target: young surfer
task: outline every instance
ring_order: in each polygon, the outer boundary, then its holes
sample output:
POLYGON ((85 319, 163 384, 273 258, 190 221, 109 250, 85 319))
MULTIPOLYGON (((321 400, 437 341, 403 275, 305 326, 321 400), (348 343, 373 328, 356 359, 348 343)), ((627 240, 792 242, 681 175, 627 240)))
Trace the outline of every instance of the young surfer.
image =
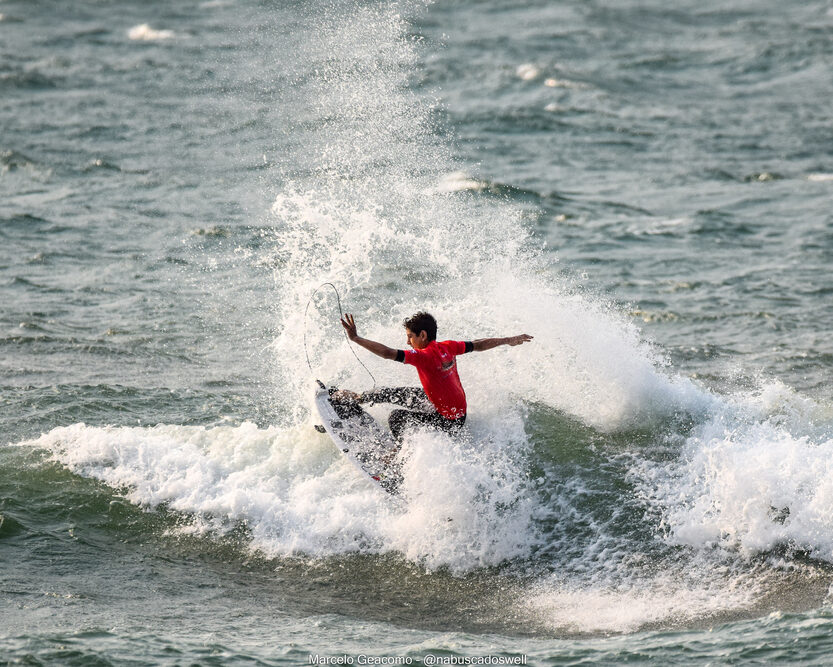
POLYGON ((488 338, 465 342, 464 341, 436 341, 437 323, 433 316, 421 311, 404 322, 408 343, 412 350, 405 351, 391 348, 381 343, 360 337, 353 316, 348 313, 340 320, 350 340, 380 357, 401 362, 416 367, 422 387, 383 388, 360 394, 344 389, 332 395, 334 400, 360 402, 380 402, 401 405, 410 410, 393 410, 389 417, 389 427, 395 438, 401 440, 406 429, 418 426, 428 426, 452 433, 459 431, 465 422, 467 408, 466 397, 458 375, 455 356, 474 351, 484 351, 503 345, 515 346, 532 340, 532 336, 525 334, 503 338, 488 338))

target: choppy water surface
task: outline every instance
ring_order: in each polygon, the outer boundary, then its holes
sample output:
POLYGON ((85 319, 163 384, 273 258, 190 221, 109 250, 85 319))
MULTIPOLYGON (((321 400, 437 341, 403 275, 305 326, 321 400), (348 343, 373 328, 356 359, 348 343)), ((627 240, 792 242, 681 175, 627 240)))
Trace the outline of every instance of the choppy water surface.
MULTIPOLYGON (((729 7, 714 3, 359 3, 55 3, 0 1, 0 429, 1 656, 13 664, 309 664, 309 656, 527 656, 530 664, 768 662, 823 664, 832 647, 833 462, 831 255, 833 10, 823 1, 790 8, 765 0, 729 7), (333 294, 314 289, 332 281, 366 336, 404 347, 401 319, 422 307, 438 316, 441 337, 464 339, 528 332, 535 343, 460 358, 460 373, 470 401, 469 435, 458 442, 423 432, 405 442, 403 503, 391 503, 353 470, 313 427, 304 336, 316 376, 362 390, 373 384, 343 341, 333 294)), ((358 353, 381 384, 414 383, 411 371, 358 353)))

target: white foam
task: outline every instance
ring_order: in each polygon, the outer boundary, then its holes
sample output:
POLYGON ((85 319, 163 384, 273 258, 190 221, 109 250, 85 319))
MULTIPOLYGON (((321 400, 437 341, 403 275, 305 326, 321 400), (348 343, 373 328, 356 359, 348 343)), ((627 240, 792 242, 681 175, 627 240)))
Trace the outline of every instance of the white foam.
POLYGON ((529 63, 525 63, 518 66, 516 70, 516 75, 520 78, 525 81, 535 80, 540 74, 540 69, 533 64, 529 63))
POLYGON ((503 561, 527 554, 536 537, 531 521, 535 504, 525 485, 523 443, 518 441, 518 423, 503 431, 503 436, 515 435, 513 444, 489 432, 488 440, 477 436, 470 440, 450 440, 442 435, 422 432, 409 439, 404 450, 405 476, 402 493, 408 504, 407 511, 390 523, 389 544, 412 560, 434 567, 448 565, 459 572, 466 568, 493 566, 503 561))
POLYGON ((160 41, 174 38, 176 36, 173 30, 159 30, 152 28, 148 23, 135 26, 128 30, 127 35, 130 40, 139 41, 160 41))
POLYGON ((440 180, 434 191, 441 193, 446 193, 466 191, 471 191, 478 192, 483 190, 489 185, 485 182, 476 180, 470 177, 466 172, 460 171, 456 171, 444 175, 440 180))
POLYGON ((677 218, 663 219, 650 218, 631 223, 626 228, 627 233, 640 236, 645 235, 647 236, 680 233, 686 228, 691 226, 693 220, 688 217, 681 217, 677 218))
POLYGON ((833 173, 812 173, 807 176, 807 180, 814 182, 828 182, 833 181, 833 173))
POLYGON ((546 87, 557 88, 571 88, 576 89, 587 87, 583 84, 567 79, 561 79, 553 77, 549 77, 543 82, 546 87))
POLYGON ((461 572, 482 565, 493 565, 527 550, 530 538, 529 505, 523 499, 522 474, 489 442, 467 443, 425 433, 415 433, 407 443, 402 503, 393 501, 338 454, 329 438, 316 432, 310 422, 294 427, 261 429, 250 423, 209 428, 181 426, 131 427, 93 427, 80 424, 57 428, 35 440, 20 444, 49 450, 54 459, 80 475, 97 479, 122 492, 131 503, 152 508, 163 504, 189 519, 175 530, 201 534, 221 534, 244 524, 251 535, 250 548, 268 556, 303 555, 319 557, 351 552, 375 553, 397 551, 428 567, 446 566, 461 572))
MULTIPOLYGON (((662 372, 664 361, 641 339, 639 331, 614 308, 533 280, 509 270, 494 275, 484 293, 487 301, 486 321, 502 320, 501 331, 522 330, 537 337, 529 346, 497 350, 487 359, 466 359, 464 369, 473 375, 473 397, 488 401, 496 386, 504 393, 565 412, 600 430, 611 431, 648 423, 679 410, 701 411, 709 404, 710 397, 687 380, 662 372)), ((474 330, 480 313, 469 313, 470 320, 465 330, 474 330)))
POLYGON ((701 550, 720 548, 750 556, 785 545, 807 550, 813 557, 833 562, 833 440, 829 431, 830 411, 800 397, 779 383, 767 383, 755 395, 738 397, 712 409, 710 418, 696 428, 686 442, 680 459, 670 463, 641 463, 635 466, 635 474, 649 503, 662 511, 668 541, 701 550))
POLYGON ((541 622, 555 631, 580 632, 633 632, 652 625, 681 624, 722 612, 747 608, 754 602, 759 592, 759 587, 746 580, 746 586, 739 585, 739 580, 705 577, 700 581, 692 581, 683 573, 673 568, 674 572, 641 581, 621 582, 617 585, 611 582, 598 586, 577 587, 574 583, 560 581, 556 576, 532 586, 520 607, 523 613, 531 613, 541 622))

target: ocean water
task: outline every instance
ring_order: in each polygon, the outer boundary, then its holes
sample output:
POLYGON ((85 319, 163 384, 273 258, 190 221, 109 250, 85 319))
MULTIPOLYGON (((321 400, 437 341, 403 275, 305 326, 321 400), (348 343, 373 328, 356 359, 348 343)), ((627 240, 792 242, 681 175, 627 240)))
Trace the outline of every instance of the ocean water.
POLYGON ((569 2, 274 2, 221 0, 166 2, 0 0, 0 660, 3 664, 140 665, 309 664, 331 658, 361 664, 470 664, 503 657, 535 664, 828 664, 833 647, 833 309, 833 116, 833 7, 828 0, 801 3, 628 0, 569 2), (313 427, 312 376, 353 389, 417 382, 410 369, 349 349, 338 323, 332 282, 363 335, 404 348, 403 318, 424 307, 439 319, 441 339, 530 333, 534 343, 460 357, 458 368, 469 399, 468 434, 460 440, 416 432, 404 442, 402 502, 392 502, 359 475, 313 427))

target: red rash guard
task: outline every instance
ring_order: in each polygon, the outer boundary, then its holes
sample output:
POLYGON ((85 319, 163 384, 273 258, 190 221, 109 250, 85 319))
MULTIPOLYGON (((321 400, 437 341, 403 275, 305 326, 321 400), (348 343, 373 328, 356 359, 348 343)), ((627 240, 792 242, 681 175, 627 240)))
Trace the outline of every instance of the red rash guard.
POLYGON ((454 420, 466 415, 467 406, 465 393, 459 379, 455 356, 472 351, 474 345, 470 342, 454 341, 430 341, 423 350, 398 351, 397 360, 416 367, 423 388, 428 398, 443 417, 454 420))

